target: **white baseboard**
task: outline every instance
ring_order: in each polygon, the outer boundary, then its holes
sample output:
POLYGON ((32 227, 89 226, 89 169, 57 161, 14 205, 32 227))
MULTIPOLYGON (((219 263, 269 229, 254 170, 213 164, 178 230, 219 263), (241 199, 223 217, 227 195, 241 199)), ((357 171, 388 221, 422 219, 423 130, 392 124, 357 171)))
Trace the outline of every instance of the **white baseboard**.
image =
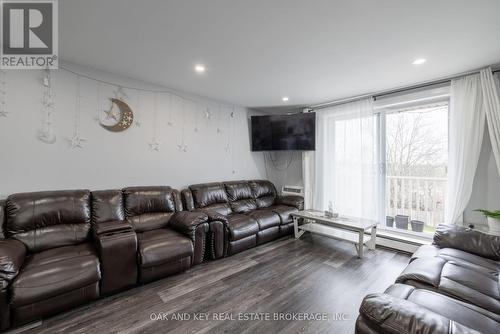
POLYGON ((406 252, 411 253, 413 254, 421 245, 408 242, 404 241, 397 240, 383 236, 377 235, 376 245, 377 245, 406 252))

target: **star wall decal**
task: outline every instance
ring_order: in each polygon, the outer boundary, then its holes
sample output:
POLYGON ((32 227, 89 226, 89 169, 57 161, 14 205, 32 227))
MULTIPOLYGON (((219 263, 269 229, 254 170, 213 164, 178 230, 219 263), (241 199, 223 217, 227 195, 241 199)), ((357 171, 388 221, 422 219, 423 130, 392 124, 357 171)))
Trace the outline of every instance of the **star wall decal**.
POLYGON ((138 127, 139 127, 143 124, 138 120, 137 120, 133 123, 138 127))
POLYGON ((46 131, 39 131, 37 135, 37 138, 41 141, 45 143, 52 144, 56 142, 56 136, 52 133, 50 131, 46 131))
POLYGON ((129 98, 128 94, 124 91, 123 87, 119 86, 116 90, 113 91, 114 97, 118 99, 127 99, 129 98))
POLYGON ((161 143, 156 137, 153 137, 149 143, 148 142, 149 148, 152 152, 153 151, 159 152, 160 151, 160 147, 161 143))
POLYGON ((116 121, 118 121, 119 115, 117 115, 114 111, 114 103, 112 103, 111 106, 112 107, 108 110, 104 110, 104 112, 106 115, 106 119, 112 119, 116 121))
POLYGON ((188 146, 188 145, 183 142, 183 143, 177 145, 179 151, 183 152, 187 152, 188 146))
POLYGON ((205 119, 206 117, 209 121, 212 117, 212 114, 209 108, 207 108, 204 113, 205 119))
POLYGON ((8 115, 10 113, 4 110, 0 110, 0 117, 7 117, 8 115))
POLYGON ((70 148, 74 149, 79 148, 83 148, 84 144, 84 143, 86 140, 86 139, 79 136, 79 134, 75 133, 71 138, 67 138, 68 142, 69 142, 70 148))

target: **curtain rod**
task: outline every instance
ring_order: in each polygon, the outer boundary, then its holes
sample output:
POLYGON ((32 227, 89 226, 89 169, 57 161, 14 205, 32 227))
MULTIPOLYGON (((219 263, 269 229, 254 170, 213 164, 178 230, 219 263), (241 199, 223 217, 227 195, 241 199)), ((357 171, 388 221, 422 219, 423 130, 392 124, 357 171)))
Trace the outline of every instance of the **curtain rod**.
MULTIPOLYGON (((412 85, 398 87, 377 92, 376 93, 366 94, 356 96, 332 101, 315 105, 309 106, 306 108, 313 110, 317 110, 326 108, 331 106, 338 105, 359 100, 366 98, 372 97, 375 99, 388 95, 399 93, 406 91, 428 87, 446 83, 451 82, 451 80, 459 78, 465 76, 478 73, 481 71, 479 70, 475 70, 473 71, 465 72, 455 75, 445 77, 438 79, 427 81, 412 85)), ((500 68, 492 71, 493 75, 495 73, 500 72, 500 68)))

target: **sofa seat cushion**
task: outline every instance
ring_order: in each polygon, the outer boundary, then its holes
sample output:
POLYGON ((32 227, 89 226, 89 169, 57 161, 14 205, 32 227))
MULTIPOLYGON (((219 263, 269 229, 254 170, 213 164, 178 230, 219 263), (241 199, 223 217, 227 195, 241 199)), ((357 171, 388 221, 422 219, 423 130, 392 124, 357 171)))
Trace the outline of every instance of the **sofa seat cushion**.
POLYGON ((229 230, 229 234, 230 240, 238 240, 257 234, 259 230, 259 225, 255 219, 246 215, 240 214, 232 214, 227 216, 227 227, 229 230))
POLYGON ((47 250, 34 254, 28 257, 20 273, 13 282, 11 287, 12 295, 11 304, 13 308, 37 302, 52 297, 73 291, 90 285, 100 280, 101 276, 99 264, 99 260, 93 246, 88 243, 83 243, 78 245, 60 247, 47 250))
POLYGON ((452 260, 448 261, 438 257, 432 258, 419 258, 412 261, 397 279, 397 283, 404 283, 435 291, 472 304, 488 310, 496 314, 500 314, 500 295, 499 288, 498 273, 490 272, 486 270, 479 270, 467 263, 456 262, 452 260))
POLYGON ((294 207, 283 205, 273 205, 268 208, 268 210, 272 210, 274 212, 278 214, 281 220, 281 224, 287 224, 292 222, 292 219, 291 214, 298 211, 299 210, 294 207))
POLYGON ((139 252, 140 267, 149 267, 158 265, 189 257, 193 258, 194 251, 192 242, 190 238, 168 228, 160 229, 137 233, 139 252))
POLYGON ((261 231, 263 230, 271 227, 278 226, 281 224, 281 219, 279 215, 273 211, 268 209, 262 209, 258 210, 254 210, 246 214, 256 220, 259 226, 259 230, 261 231))

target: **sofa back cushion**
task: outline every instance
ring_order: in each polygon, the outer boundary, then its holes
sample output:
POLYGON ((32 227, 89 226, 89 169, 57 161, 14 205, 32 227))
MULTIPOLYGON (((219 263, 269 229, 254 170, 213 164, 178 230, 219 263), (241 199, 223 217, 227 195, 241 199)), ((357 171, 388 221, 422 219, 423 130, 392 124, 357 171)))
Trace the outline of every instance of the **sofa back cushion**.
POLYGON ((99 191, 92 191, 91 195, 92 201, 92 223, 97 224, 110 221, 123 220, 125 219, 122 190, 101 190, 99 191))
MULTIPOLYGON (((456 225, 449 225, 441 224, 437 226, 434 236, 434 244, 441 248, 453 248, 498 261, 500 261, 500 236, 492 235, 487 234, 456 225)), ((499 289, 500 287, 500 280, 499 282, 499 289)))
POLYGON ((252 190, 253 196, 255 200, 258 207, 263 208, 272 206, 275 202, 276 196, 276 190, 273 183, 269 181, 265 180, 254 180, 247 182, 252 190))
POLYGON ((195 209, 203 209, 212 210, 224 215, 231 213, 231 209, 228 201, 228 197, 224 185, 221 183, 206 183, 202 184, 199 184, 188 186, 192 194, 195 209))
POLYGON ((53 191, 13 194, 7 198, 6 207, 6 232, 7 236, 18 240, 24 243, 30 252, 36 252, 57 247, 77 244, 87 240, 89 236, 91 217, 90 190, 70 190, 68 191, 53 191))
POLYGON ((130 221, 137 232, 147 231, 162 228, 168 225, 171 217, 176 211, 180 211, 182 208, 178 191, 167 186, 153 186, 149 187, 131 187, 123 189, 123 195, 126 218, 130 221))
POLYGON ((257 205, 255 200, 253 196, 252 190, 250 186, 247 181, 233 181, 229 182, 225 182, 224 184, 227 194, 231 209, 237 213, 245 213, 257 209, 257 205))

